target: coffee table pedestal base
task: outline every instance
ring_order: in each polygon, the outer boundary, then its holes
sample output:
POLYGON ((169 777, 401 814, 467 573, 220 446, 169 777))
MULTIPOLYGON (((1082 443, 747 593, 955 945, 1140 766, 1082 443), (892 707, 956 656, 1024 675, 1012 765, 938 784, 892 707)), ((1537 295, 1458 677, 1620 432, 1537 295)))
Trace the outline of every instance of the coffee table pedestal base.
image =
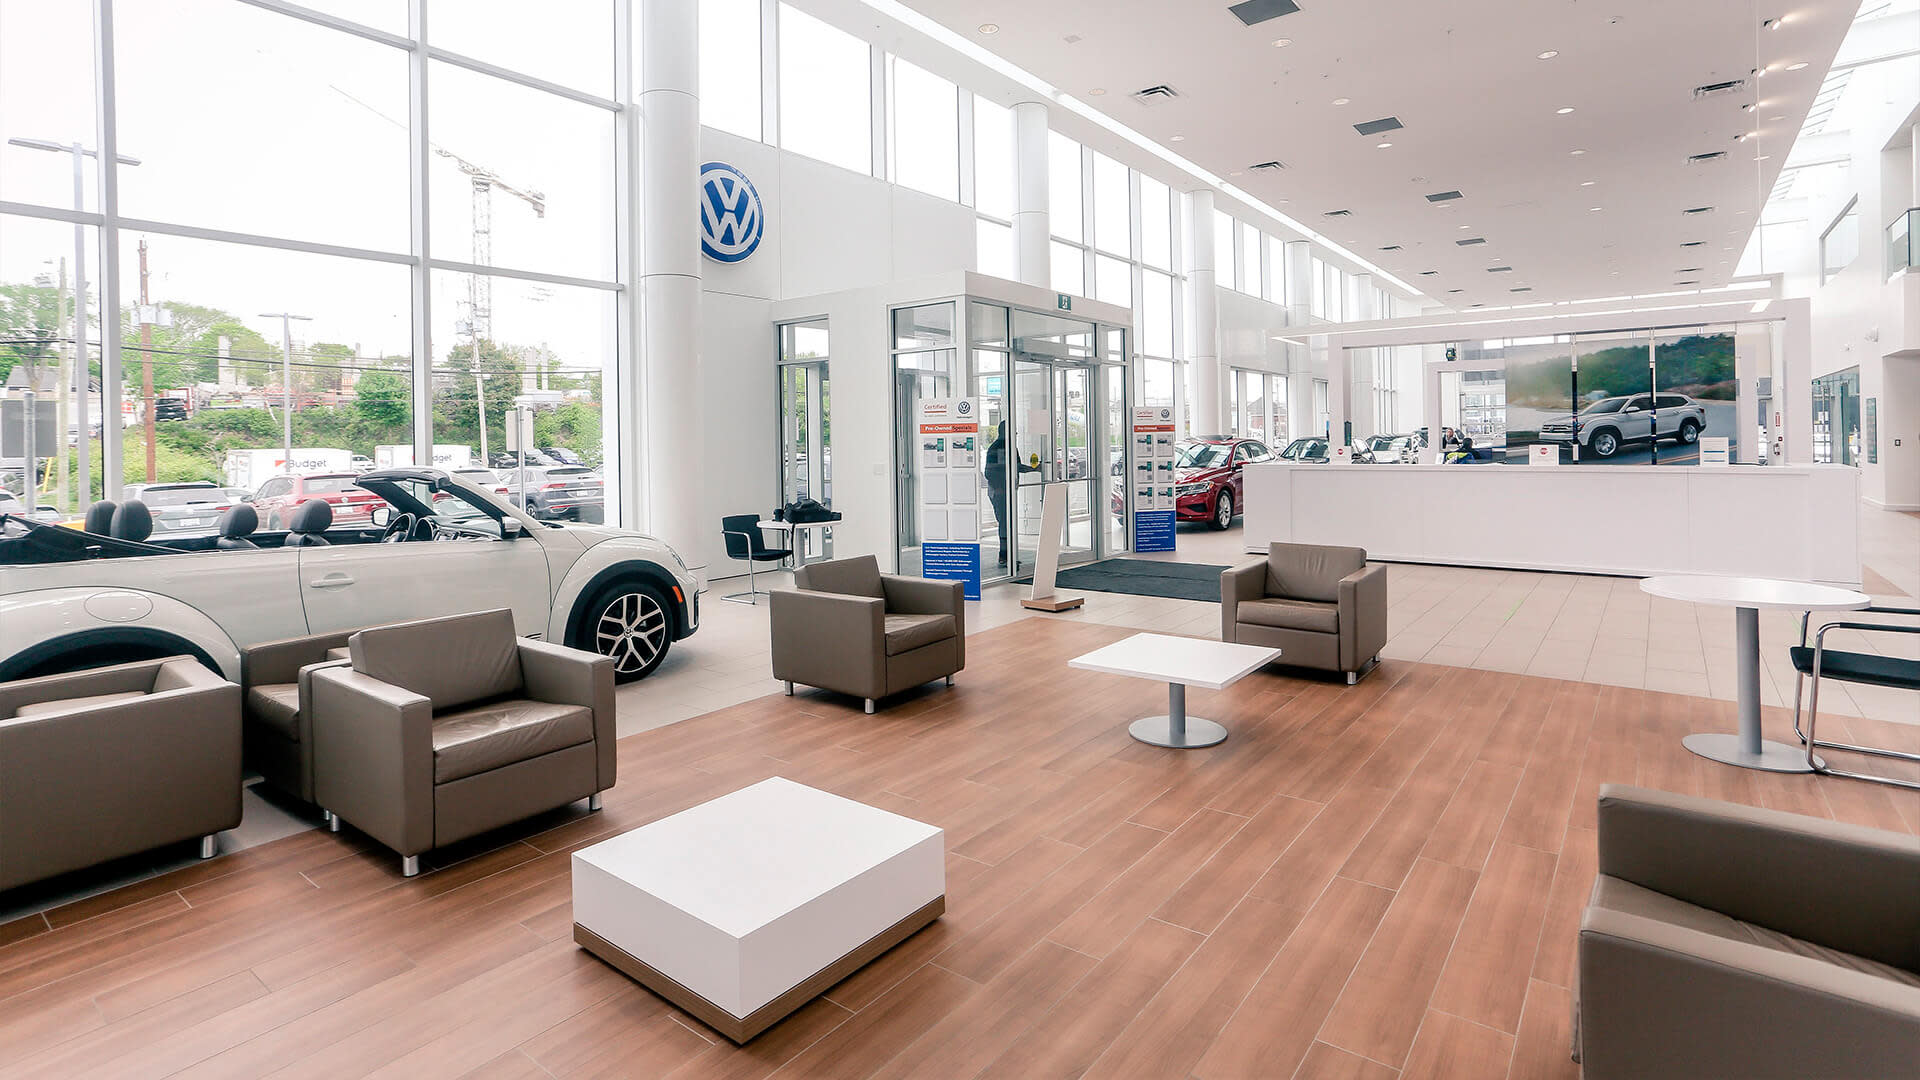
POLYGON ((1808 773, 1813 771, 1808 765, 1805 750, 1774 741, 1764 740, 1760 742, 1760 752, 1756 754, 1742 748, 1743 739, 1739 734, 1717 733, 1698 733, 1683 738, 1684 747, 1697 755, 1722 763, 1757 770, 1784 773, 1808 773))
POLYGON ((1179 749, 1194 749, 1215 745, 1225 740, 1228 732, 1222 725, 1210 720, 1188 716, 1185 711, 1185 684, 1171 683, 1169 687, 1169 714, 1144 718, 1134 721, 1129 728, 1130 735, 1136 740, 1155 746, 1179 749))

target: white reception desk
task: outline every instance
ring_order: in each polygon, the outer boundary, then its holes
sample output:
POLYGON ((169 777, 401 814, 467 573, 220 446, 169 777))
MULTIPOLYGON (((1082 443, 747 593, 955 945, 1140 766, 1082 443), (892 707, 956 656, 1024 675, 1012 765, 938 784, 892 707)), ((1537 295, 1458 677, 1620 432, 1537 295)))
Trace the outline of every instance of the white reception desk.
POLYGON ((1260 553, 1273 541, 1363 546, 1371 558, 1407 562, 1646 576, 1673 573, 1769 577, 1859 586, 1858 471, 1846 466, 1699 466, 1362 465, 1300 465, 1273 463, 1247 465, 1243 476, 1246 550, 1260 553))

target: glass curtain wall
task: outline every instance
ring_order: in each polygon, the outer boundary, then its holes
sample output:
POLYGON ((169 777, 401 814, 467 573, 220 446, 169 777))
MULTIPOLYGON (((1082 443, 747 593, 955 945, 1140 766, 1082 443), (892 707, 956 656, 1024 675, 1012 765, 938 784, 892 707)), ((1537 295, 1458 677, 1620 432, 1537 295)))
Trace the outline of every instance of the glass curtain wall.
POLYGON ((1860 460, 1861 436, 1861 402, 1859 368, 1855 367, 1814 379, 1812 390, 1813 430, 1813 458, 1816 463, 1857 465, 1860 460))
POLYGON ((96 24, 94 4, 5 2, 0 64, 0 303, 11 336, 0 344, 0 367, 29 366, 57 397, 70 437, 39 487, 66 514, 124 484, 193 481, 250 490, 287 463, 244 452, 293 448, 323 450, 331 468, 366 462, 484 466, 501 447, 504 414, 517 397, 536 408, 536 444, 597 470, 613 456, 612 412, 602 413, 624 351, 615 205, 630 185, 616 148, 630 44, 615 35, 628 0, 541 7, 434 0, 430 40, 409 39, 405 4, 358 5, 327 24, 234 0, 116 5, 96 24), (246 151, 208 163, 208 132, 245 132, 246 151), (95 57, 112 46, 113 97, 96 101, 95 57), (413 122, 411 86, 423 83, 431 144, 413 122), (102 170, 113 170, 118 207, 102 207, 102 170), (416 200, 412 175, 424 177, 427 200, 416 200))
MULTIPOLYGON (((807 498, 832 507, 832 459, 830 381, 830 329, 827 319, 783 324, 778 329, 777 391, 780 420, 780 459, 779 500, 782 507, 807 498)), ((833 527, 797 531, 796 542, 804 547, 799 553, 800 562, 832 557, 833 527)))

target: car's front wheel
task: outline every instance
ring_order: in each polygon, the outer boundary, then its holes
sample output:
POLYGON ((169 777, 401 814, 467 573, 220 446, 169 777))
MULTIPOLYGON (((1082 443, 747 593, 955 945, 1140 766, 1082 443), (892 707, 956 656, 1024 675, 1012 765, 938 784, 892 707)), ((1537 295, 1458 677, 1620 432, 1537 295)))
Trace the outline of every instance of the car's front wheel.
POLYGON ((1620 444, 1617 434, 1610 430, 1603 430, 1594 434, 1590 440, 1589 447, 1597 458, 1609 458, 1618 452, 1620 444))
POLYGON ((664 596, 655 586, 640 582, 624 582, 611 585, 593 600, 579 646, 612 658, 615 663, 616 681, 622 683, 635 681, 651 673, 665 658, 673 640, 672 614, 664 596))
POLYGON ((1234 515, 1234 502, 1232 493, 1230 489, 1223 489, 1218 498, 1211 524, 1216 531, 1225 530, 1230 526, 1234 515))

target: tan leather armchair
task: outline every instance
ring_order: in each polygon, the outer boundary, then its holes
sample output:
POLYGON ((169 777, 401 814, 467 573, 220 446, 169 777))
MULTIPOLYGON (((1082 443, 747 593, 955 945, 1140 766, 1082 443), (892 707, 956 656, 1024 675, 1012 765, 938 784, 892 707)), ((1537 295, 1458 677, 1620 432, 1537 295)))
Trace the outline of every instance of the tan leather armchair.
POLYGON ((0 890, 188 839, 199 838, 202 859, 217 854, 216 833, 238 827, 242 815, 240 690, 189 656, 176 656, 0 684, 0 890))
POLYGON ((1344 672, 1350 685, 1373 666, 1388 637, 1386 567, 1368 566, 1364 548, 1272 543, 1267 557, 1222 572, 1221 640, 1281 649, 1281 664, 1344 672))
POLYGON ((865 712, 873 713, 880 698, 944 677, 949 685, 965 664, 963 583, 880 573, 874 555, 812 563, 794 571, 794 588, 770 592, 770 615, 774 677, 785 681, 790 696, 796 683, 835 691, 865 699, 865 712))
POLYGON ((314 799, 331 813, 332 828, 348 822, 400 854, 405 876, 419 873, 419 854, 584 798, 597 811, 601 792, 614 786, 616 775, 613 660, 593 653, 515 636, 512 613, 503 609, 359 630, 349 638, 350 665, 311 670, 314 799))
POLYGON ((1575 1049, 1587 1080, 1660 1076, 1762 1080, 1769 1078, 1914 1076, 1920 1067, 1920 839, 1897 833, 1640 788, 1608 785, 1601 788, 1598 815, 1599 871, 1579 933, 1575 1049))
POLYGON ((311 670, 317 665, 341 666, 348 662, 329 655, 345 648, 353 631, 342 631, 267 642, 241 650, 244 764, 276 787, 304 801, 314 802, 311 711, 304 706, 311 701, 311 670))

